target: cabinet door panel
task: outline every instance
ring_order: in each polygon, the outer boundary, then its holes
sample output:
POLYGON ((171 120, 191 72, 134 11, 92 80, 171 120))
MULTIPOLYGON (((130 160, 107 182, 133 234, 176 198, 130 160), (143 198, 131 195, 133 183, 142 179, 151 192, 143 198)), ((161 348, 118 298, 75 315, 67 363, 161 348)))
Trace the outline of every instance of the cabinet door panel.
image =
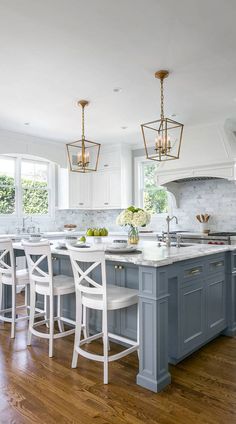
POLYGON ((208 281, 207 288, 207 326, 208 336, 210 337, 221 332, 225 328, 226 324, 226 311, 225 304, 226 300, 225 281, 224 277, 220 276, 218 278, 216 277, 208 281))
POLYGON ((108 177, 109 173, 103 172, 100 173, 98 172, 93 175, 92 193, 93 191, 92 199, 93 207, 96 208, 103 208, 108 206, 109 204, 109 181, 108 177))
POLYGON ((70 180, 69 189, 69 207, 72 208, 86 208, 91 207, 91 179, 90 175, 72 172, 70 173, 69 182, 70 180))
POLYGON ((109 171, 109 206, 112 207, 121 207, 121 178, 120 171, 113 171, 111 174, 109 171))
POLYGON ((197 347, 204 341, 205 327, 205 291, 204 284, 199 280, 192 285, 185 287, 181 289, 181 296, 180 300, 181 304, 181 321, 180 325, 181 331, 181 339, 180 348, 183 355, 197 347))

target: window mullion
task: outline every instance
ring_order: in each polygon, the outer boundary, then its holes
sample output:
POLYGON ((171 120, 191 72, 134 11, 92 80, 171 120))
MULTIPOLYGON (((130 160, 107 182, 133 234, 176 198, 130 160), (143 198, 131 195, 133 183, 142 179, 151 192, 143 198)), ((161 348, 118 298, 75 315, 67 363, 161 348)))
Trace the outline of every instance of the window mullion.
POLYGON ((16 214, 19 220, 20 219, 22 218, 22 211, 21 192, 21 158, 16 158, 16 160, 15 165, 16 163, 15 170, 15 180, 16 198, 16 214))

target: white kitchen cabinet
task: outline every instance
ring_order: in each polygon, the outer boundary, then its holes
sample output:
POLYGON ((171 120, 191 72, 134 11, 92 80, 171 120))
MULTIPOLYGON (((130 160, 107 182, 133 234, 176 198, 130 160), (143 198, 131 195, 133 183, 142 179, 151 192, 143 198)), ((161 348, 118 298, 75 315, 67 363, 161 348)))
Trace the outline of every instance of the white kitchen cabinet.
POLYGON ((120 209, 128 207, 132 202, 132 171, 131 152, 129 148, 117 145, 113 146, 111 145, 107 148, 101 148, 98 171, 85 174, 70 172, 66 169, 60 168, 58 174, 58 209, 67 209, 71 208, 76 209, 120 209))
POLYGON ((93 187, 92 194, 93 192, 92 203, 93 209, 105 209, 118 208, 122 207, 121 202, 121 176, 120 170, 114 170, 110 171, 97 172, 96 176, 94 173, 92 183, 93 187))
POLYGON ((70 207, 73 208, 86 208, 86 209, 91 207, 91 176, 90 174, 86 174, 72 173, 71 171, 70 180, 69 191, 70 207))
POLYGON ((58 181, 58 209, 90 209, 92 205, 91 204, 91 174, 86 174, 71 172, 67 169, 62 168, 59 170, 58 181))
POLYGON ((109 174, 105 172, 96 172, 96 174, 92 175, 92 206, 97 209, 106 207, 108 205, 109 191, 108 182, 107 184, 109 174))
POLYGON ((122 167, 121 166, 121 158, 120 154, 116 154, 115 152, 111 151, 105 152, 101 150, 101 152, 98 165, 98 171, 108 170, 118 168, 122 167))

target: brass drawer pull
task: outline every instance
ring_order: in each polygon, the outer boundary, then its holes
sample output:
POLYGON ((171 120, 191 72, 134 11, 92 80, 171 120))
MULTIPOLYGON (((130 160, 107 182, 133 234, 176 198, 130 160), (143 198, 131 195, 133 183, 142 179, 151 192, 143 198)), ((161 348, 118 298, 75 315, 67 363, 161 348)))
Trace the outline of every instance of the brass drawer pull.
POLYGON ((189 273, 190 275, 194 275, 199 273, 202 271, 199 269, 192 269, 189 273))
POLYGON ((225 264, 222 262, 218 262, 213 264, 215 265, 213 266, 218 267, 222 266, 225 264))

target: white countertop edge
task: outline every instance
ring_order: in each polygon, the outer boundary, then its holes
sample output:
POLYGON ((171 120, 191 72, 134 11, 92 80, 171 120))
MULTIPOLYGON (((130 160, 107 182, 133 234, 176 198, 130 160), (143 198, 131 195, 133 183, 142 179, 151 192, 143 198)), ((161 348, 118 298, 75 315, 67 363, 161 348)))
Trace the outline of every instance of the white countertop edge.
MULTIPOLYGON (((228 245, 217 246, 213 245, 209 247, 209 245, 197 245, 179 248, 174 247, 168 248, 164 246, 160 247, 157 247, 155 242, 143 242, 143 245, 137 246, 138 250, 142 250, 142 253, 126 254, 114 254, 106 253, 106 260, 111 261, 125 263, 131 263, 135 265, 142 266, 157 267, 169 265, 178 262, 216 254, 228 251, 236 250, 236 246, 228 245), (157 257, 151 257, 156 254, 157 257), (149 254, 151 258, 148 258, 149 254)), ((69 255, 69 251, 57 249, 52 245, 52 254, 56 255, 67 256, 69 255)), ((19 241, 18 243, 12 243, 15 249, 23 250, 23 247, 19 241)), ((94 245, 95 249, 99 249, 99 245, 94 245)), ((106 247, 103 244, 103 249, 106 247)))

